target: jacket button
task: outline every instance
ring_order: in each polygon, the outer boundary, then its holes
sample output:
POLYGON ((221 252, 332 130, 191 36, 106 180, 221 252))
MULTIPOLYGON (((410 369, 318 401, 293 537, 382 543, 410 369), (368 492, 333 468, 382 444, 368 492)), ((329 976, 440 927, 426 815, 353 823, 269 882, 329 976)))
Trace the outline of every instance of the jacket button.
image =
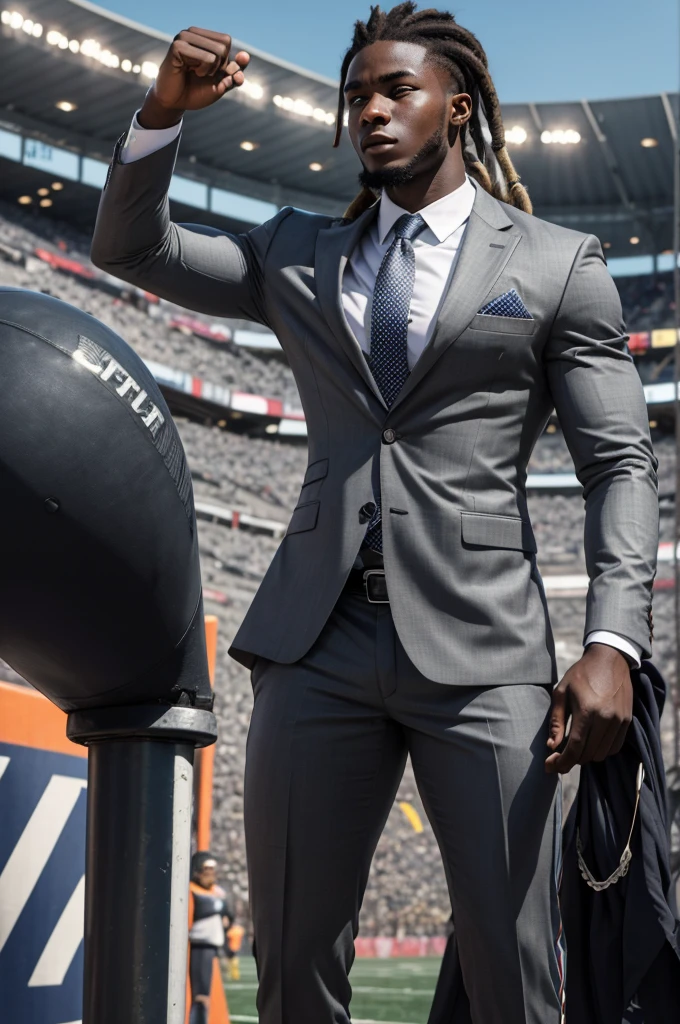
POLYGON ((362 506, 359 511, 362 521, 368 521, 372 517, 376 510, 376 505, 373 501, 369 501, 362 506))
POLYGON ((382 436, 383 442, 387 444, 392 444, 397 439, 397 435, 395 430, 391 427, 384 430, 382 436))

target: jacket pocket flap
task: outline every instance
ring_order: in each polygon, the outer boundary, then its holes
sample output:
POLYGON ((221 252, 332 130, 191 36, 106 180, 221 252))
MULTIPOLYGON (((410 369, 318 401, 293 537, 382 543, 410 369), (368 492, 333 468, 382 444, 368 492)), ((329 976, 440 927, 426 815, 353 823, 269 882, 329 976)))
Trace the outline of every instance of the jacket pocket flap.
POLYGON ((537 320, 520 318, 489 314, 476 314, 470 323, 469 328, 480 331, 501 334, 531 335, 535 332, 537 325, 537 320))
POLYGON ((530 523, 519 517, 502 516, 480 513, 471 513, 461 512, 462 538, 465 543, 484 546, 514 549, 536 553, 537 547, 530 523))
POLYGON ((318 501, 311 501, 296 507, 291 518, 286 535, 312 530, 316 527, 320 502, 318 501))
POLYGON ((302 487, 317 480, 325 478, 328 472, 328 465, 329 461, 327 458, 316 461, 308 466, 304 478, 302 487))

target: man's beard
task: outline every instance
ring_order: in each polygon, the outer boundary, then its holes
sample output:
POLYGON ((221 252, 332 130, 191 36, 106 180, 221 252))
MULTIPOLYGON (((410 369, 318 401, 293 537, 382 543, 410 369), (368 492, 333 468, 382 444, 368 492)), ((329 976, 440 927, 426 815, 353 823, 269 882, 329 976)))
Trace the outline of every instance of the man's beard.
POLYGON ((359 176, 359 181, 362 187, 377 190, 405 185, 411 182, 417 175, 419 167, 425 159, 440 150, 444 137, 442 130, 438 128, 406 165, 398 168, 369 171, 364 167, 359 176))

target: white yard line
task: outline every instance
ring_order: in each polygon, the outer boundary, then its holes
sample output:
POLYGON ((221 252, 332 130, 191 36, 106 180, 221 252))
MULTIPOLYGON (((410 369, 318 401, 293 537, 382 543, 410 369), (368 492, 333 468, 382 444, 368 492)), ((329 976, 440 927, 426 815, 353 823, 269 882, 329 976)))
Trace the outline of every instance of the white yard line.
MULTIPOLYGON (((352 985, 352 990, 354 994, 380 994, 384 996, 421 996, 426 997, 430 995, 429 990, 417 989, 409 987, 405 988, 390 988, 374 986, 352 985)), ((238 991, 255 990, 257 987, 257 983, 246 983, 248 982, 231 983, 227 982, 226 988, 227 994, 231 991, 238 991)))

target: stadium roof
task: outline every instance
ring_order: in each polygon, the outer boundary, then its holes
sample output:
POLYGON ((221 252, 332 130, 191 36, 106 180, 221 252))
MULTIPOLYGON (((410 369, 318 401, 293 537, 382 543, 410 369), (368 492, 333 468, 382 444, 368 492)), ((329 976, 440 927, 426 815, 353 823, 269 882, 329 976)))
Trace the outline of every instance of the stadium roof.
MULTIPOLYGON (((503 112, 513 160, 531 193, 537 215, 599 235, 612 256, 655 254, 672 248, 673 164, 678 105, 676 93, 627 99, 503 105, 503 112)), ((9 0, 0 25, 0 126, 104 162, 141 101, 170 38, 81 0, 9 0)), ((241 89, 210 109, 186 118, 178 171, 184 178, 278 206, 290 204, 336 215, 355 194, 358 162, 346 135, 338 151, 332 149, 336 83, 236 41, 252 54, 248 90, 241 89)), ((2 161, 2 197, 13 199, 24 173, 31 187, 36 174, 2 161)), ((83 218, 90 218, 96 201, 75 186, 71 193, 83 218)), ((213 206, 218 220, 238 221, 228 206, 213 206)), ((66 189, 49 213, 66 213, 66 189)), ((210 219, 210 202, 202 219, 210 219)))

